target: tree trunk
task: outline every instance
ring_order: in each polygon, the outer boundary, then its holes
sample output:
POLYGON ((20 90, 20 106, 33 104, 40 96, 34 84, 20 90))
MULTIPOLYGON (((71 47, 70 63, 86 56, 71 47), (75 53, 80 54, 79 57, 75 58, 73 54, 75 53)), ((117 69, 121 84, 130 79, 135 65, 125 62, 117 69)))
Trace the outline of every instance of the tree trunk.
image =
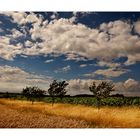
POLYGON ((99 111, 100 109, 101 103, 101 99, 99 98, 97 98, 97 107, 99 111))
POLYGON ((32 106, 34 104, 34 100, 35 99, 31 98, 32 106))
POLYGON ((53 96, 52 99, 52 107, 54 105, 54 101, 55 101, 53 96))
POLYGON ((62 95, 60 98, 62 104, 62 97, 63 99, 62 95))

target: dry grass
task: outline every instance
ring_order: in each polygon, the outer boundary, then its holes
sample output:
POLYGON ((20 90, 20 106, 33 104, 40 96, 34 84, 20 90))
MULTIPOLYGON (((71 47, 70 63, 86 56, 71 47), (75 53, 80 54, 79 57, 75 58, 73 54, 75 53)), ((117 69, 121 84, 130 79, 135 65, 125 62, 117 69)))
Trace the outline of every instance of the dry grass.
POLYGON ((17 101, 4 99, 0 99, 0 127, 8 127, 6 128, 13 127, 18 127, 25 128, 29 127, 38 128, 86 128, 93 127, 100 128, 98 127, 107 128, 140 128, 140 109, 137 107, 123 107, 119 108, 115 107, 105 107, 101 108, 98 112, 98 109, 93 107, 88 107, 81 105, 60 104, 56 104, 53 106, 50 104, 43 103, 41 102, 37 102, 33 105, 31 105, 31 102, 25 101, 17 101))
POLYGON ((0 128, 89 128, 90 126, 86 121, 82 120, 78 120, 70 118, 67 118, 59 116, 54 115, 50 115, 43 111, 44 110, 44 106, 41 107, 41 104, 31 105, 31 103, 29 102, 24 101, 24 102, 19 101, 1 100, 0 98, 0 128))

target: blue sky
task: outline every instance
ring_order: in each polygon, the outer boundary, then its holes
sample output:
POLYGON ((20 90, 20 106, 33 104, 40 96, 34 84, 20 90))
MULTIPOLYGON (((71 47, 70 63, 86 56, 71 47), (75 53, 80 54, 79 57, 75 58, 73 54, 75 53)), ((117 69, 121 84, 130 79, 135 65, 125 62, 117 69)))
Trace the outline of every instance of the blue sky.
POLYGON ((139 95, 140 85, 140 76, 139 72, 140 68, 140 12, 2 12, 0 15, 0 83, 0 91, 13 91, 17 92, 21 91, 23 87, 36 85, 47 90, 49 84, 53 79, 66 80, 70 83, 69 88, 72 94, 85 93, 93 80, 100 82, 100 80, 111 80, 116 86, 116 91, 129 95, 139 95))

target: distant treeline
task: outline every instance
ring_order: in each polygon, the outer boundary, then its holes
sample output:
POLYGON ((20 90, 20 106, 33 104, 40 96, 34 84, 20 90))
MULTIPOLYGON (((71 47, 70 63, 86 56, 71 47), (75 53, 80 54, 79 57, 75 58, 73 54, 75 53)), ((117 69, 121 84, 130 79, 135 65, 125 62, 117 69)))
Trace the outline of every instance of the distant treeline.
MULTIPOLYGON (((19 96, 23 96, 25 95, 21 92, 22 93, 16 93, 12 92, 14 93, 10 92, 0 92, 0 98, 14 97, 19 96)), ((88 94, 79 94, 75 95, 65 95, 65 97, 96 97, 94 95, 88 94)), ((126 97, 122 94, 117 94, 119 93, 108 96, 110 97, 126 97)), ((50 97, 52 96, 45 94, 40 95, 43 97, 50 97)), ((57 95, 54 97, 59 97, 57 95)), ((135 97, 136 97, 136 96, 135 95, 135 97)))
MULTIPOLYGON (((100 106, 120 106, 118 107, 125 106, 132 106, 132 105, 136 106, 140 106, 140 97, 129 97, 121 96, 121 93, 118 97, 118 94, 114 95, 112 95, 106 98, 102 99, 102 103, 101 101, 100 106)), ((61 103, 76 104, 76 105, 78 104, 90 106, 97 106, 98 103, 95 96, 86 94, 79 94, 81 95, 69 96, 71 95, 66 95, 63 99, 62 101, 59 97, 55 97, 54 103, 61 103)), ((0 97, 3 98, 15 99, 22 100, 28 100, 28 98, 24 95, 20 93, 0 93, 0 97)), ((52 97, 49 95, 45 95, 40 98, 34 98, 34 101, 40 101, 48 103, 53 103, 52 101, 52 97)))

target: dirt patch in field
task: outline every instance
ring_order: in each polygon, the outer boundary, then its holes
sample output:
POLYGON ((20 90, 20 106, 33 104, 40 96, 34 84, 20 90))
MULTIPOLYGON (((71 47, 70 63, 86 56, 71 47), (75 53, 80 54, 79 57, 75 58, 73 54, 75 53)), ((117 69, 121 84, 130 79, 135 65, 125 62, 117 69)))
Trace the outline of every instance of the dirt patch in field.
POLYGON ((63 117, 52 115, 47 115, 36 110, 30 109, 31 108, 21 107, 15 107, 13 108, 9 106, 2 104, 0 104, 0 128, 87 128, 91 127, 86 121, 80 120, 70 119, 63 117))

